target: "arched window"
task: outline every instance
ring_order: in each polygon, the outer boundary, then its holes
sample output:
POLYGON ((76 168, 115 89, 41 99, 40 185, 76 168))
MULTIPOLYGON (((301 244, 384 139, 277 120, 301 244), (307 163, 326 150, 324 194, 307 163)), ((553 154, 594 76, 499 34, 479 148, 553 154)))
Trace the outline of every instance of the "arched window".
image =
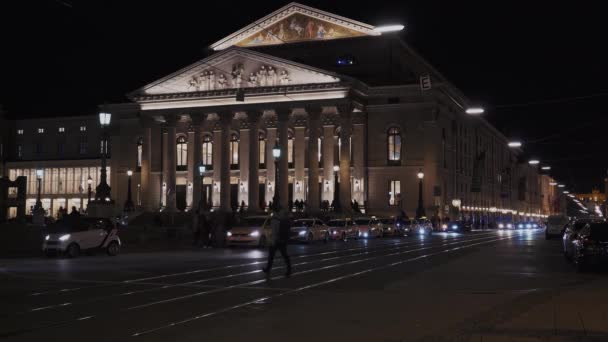
POLYGON ((213 161, 213 147, 212 140, 210 136, 206 135, 203 139, 202 150, 202 164, 205 165, 208 170, 212 169, 213 161))
POLYGON ((259 160, 260 168, 265 168, 266 150, 266 143, 265 139, 264 134, 260 132, 259 135, 259 160))
POLYGON ((231 166, 238 166, 239 162, 239 142, 237 134, 233 133, 231 134, 230 143, 230 162, 231 166))
POLYGON ((401 153, 402 145, 401 136, 400 132, 398 128, 393 127, 388 130, 387 140, 388 150, 388 160, 389 164, 397 164, 401 162, 401 153))
POLYGON ((185 137, 181 136, 177 138, 176 145, 176 151, 177 149, 176 158, 177 156, 176 161, 177 170, 179 171, 183 171, 187 170, 187 141, 185 137))
POLYGON ((137 141, 137 162, 136 166, 138 171, 141 170, 143 153, 143 139, 141 136, 137 141))

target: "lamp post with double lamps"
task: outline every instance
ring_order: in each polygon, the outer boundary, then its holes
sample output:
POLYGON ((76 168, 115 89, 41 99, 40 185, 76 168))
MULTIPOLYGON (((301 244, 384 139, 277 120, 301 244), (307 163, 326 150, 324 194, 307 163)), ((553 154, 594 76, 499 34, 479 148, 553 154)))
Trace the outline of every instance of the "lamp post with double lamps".
MULTIPOLYGON (((279 146, 276 142, 275 145, 272 150, 275 166, 275 184, 274 188, 273 205, 278 208, 280 198, 278 189, 279 179, 278 165, 281 155, 281 151, 279 146)), ((268 208, 271 210, 274 208, 268 208)))
POLYGON ((128 181, 128 186, 127 184, 128 190, 127 199, 124 205, 124 211, 126 212, 133 211, 134 209, 134 204, 132 200, 132 177, 133 173, 132 169, 127 171, 128 181))
POLYGON ((423 202, 423 182, 424 174, 421 168, 417 174, 417 176, 419 180, 419 191, 418 202, 418 206, 416 210, 416 218, 420 218, 426 216, 426 215, 423 202))
POLYGON ((200 197, 198 205, 199 211, 204 210, 204 199, 205 201, 204 194, 204 174, 206 170, 206 166, 201 164, 198 167, 200 179, 200 188, 201 190, 200 197))
POLYGON ((111 189, 107 182, 107 163, 108 139, 108 134, 107 129, 110 123, 111 119, 111 113, 99 112, 99 119, 102 129, 101 156, 101 165, 100 182, 96 189, 96 196, 95 201, 99 203, 108 202, 108 204, 111 203, 111 199, 110 195, 111 189))
POLYGON ((35 205, 32 214, 32 223, 36 225, 40 225, 44 224, 45 211, 42 205, 41 198, 41 186, 44 173, 43 169, 36 169, 37 189, 37 196, 35 205))

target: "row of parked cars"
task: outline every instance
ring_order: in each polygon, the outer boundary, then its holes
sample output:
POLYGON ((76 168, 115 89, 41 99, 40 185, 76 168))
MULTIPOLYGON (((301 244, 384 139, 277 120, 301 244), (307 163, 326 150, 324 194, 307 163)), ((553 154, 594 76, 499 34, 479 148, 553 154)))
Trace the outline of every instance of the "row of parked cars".
MULTIPOLYGON (((401 220, 394 218, 361 217, 357 218, 343 218, 331 219, 326 222, 318 218, 304 218, 294 220, 291 225, 290 242, 302 242, 311 243, 317 241, 327 242, 333 240, 363 239, 389 237, 399 237, 413 235, 431 235, 433 231, 432 223, 426 218, 411 220, 401 220)), ((264 247, 270 239, 271 230, 269 216, 252 216, 244 219, 237 225, 226 232, 226 241, 229 246, 246 245, 264 247)))
POLYGON ((566 216, 556 215, 548 218, 546 232, 546 239, 561 238, 562 242, 562 250, 565 258, 573 263, 578 271, 584 271, 593 266, 608 265, 608 223, 603 219, 576 219, 570 220, 566 216))

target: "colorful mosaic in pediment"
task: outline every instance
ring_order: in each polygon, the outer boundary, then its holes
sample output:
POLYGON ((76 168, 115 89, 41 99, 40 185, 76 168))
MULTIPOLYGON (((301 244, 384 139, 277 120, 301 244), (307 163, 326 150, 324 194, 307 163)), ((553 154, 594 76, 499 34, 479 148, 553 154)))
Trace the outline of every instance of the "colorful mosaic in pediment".
POLYGON ((268 45, 314 40, 326 40, 342 38, 357 37, 367 35, 363 33, 339 25, 298 13, 295 13, 279 21, 267 28, 261 30, 255 34, 237 43, 236 46, 246 47, 268 45))

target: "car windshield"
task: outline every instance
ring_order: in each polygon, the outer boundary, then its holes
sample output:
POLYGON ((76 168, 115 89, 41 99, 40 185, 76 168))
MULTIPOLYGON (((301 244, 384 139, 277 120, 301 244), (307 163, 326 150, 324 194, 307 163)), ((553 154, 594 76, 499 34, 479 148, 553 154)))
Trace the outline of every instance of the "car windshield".
POLYGON ((338 227, 345 226, 345 221, 341 220, 331 220, 333 221, 329 221, 328 226, 334 227, 338 227))
POLYGON ((69 218, 59 220, 49 225, 47 229, 49 233, 66 233, 82 231, 86 230, 89 224, 85 221, 77 218, 73 218, 67 217, 69 218))
POLYGON ((314 224, 314 220, 296 220, 293 225, 296 226, 312 227, 314 224))
POLYGON ((266 218, 262 217, 253 217, 251 218, 247 218, 246 221, 246 225, 249 227, 259 227, 263 226, 264 222, 265 222, 266 218))
POLYGON ((596 223, 590 225, 590 233, 589 238, 592 240, 603 242, 608 242, 608 223, 596 223))
POLYGON ((357 225, 368 225, 370 222, 370 220, 368 219, 356 219, 355 222, 357 225))

